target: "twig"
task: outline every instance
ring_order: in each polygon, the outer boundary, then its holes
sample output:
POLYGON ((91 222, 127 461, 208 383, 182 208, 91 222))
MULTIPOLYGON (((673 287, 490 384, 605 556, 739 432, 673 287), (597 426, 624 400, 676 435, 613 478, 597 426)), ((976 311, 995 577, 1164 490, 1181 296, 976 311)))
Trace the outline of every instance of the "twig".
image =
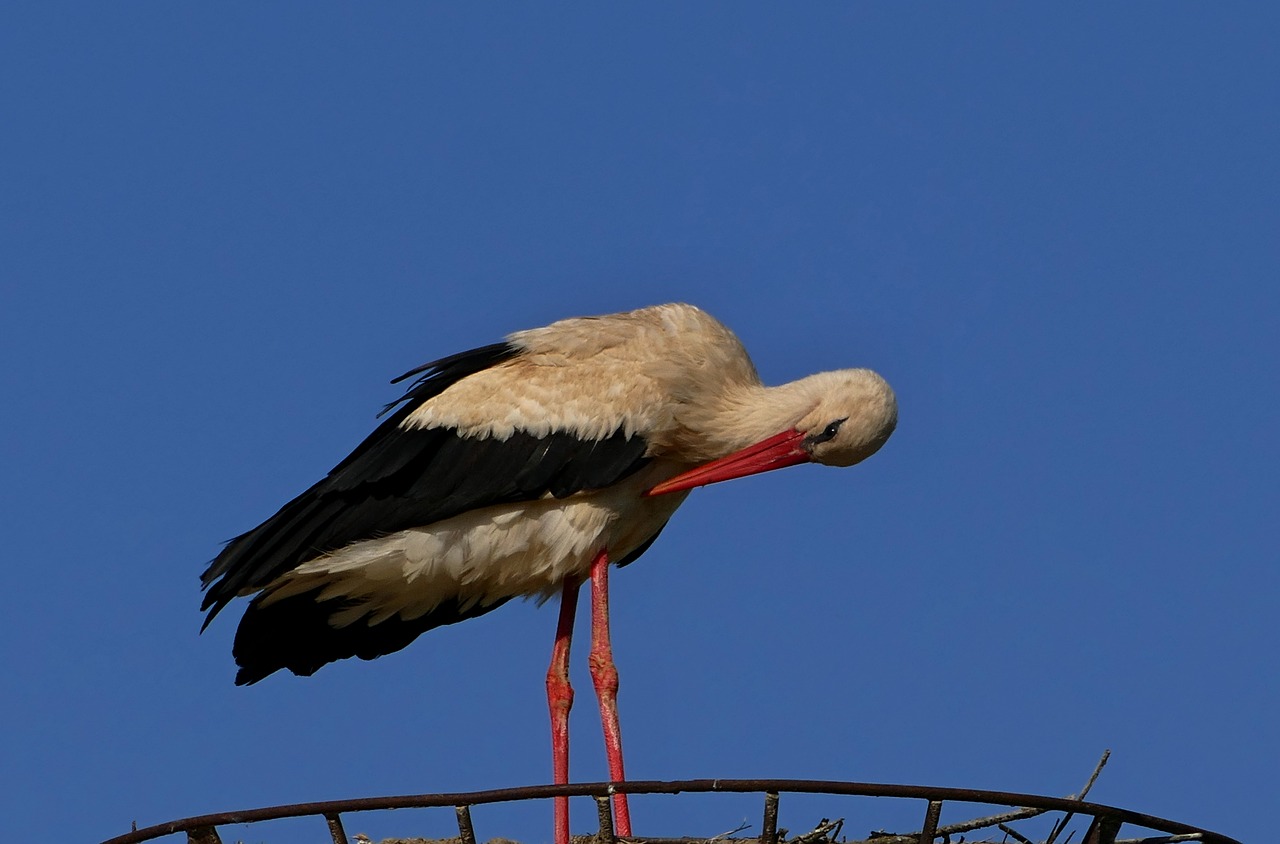
MULTIPOLYGON (((935 839, 993 827, 997 827, 1006 832, 1003 825, 1043 814, 1049 810, 1026 808, 952 824, 941 826, 935 831, 935 839)), ((1069 799, 1083 800, 1098 778, 1099 774, 1109 758, 1110 750, 1105 750, 1079 795, 1071 795, 1069 799)), ((904 841, 918 839, 919 832, 907 834, 873 833, 870 837, 885 844, 895 844, 900 840, 904 841)), ((1074 813, 1067 813, 1065 817, 1054 826, 1044 844, 1052 844, 1074 813)))
POLYGON ((746 830, 750 828, 751 824, 744 819, 739 826, 731 830, 713 836, 706 841, 711 842, 717 842, 726 839, 735 834, 746 830))
POLYGON ((1031 840, 1024 836, 1016 830, 1003 823, 998 823, 997 827, 1008 835, 1012 837, 1021 844, 1034 844, 1031 840))
POLYGON ((813 830, 789 840, 786 844, 816 844, 823 841, 832 841, 838 834, 843 825, 843 819, 838 819, 834 821, 830 821, 824 818, 813 830))
MULTIPOLYGON (((1106 749, 1082 790, 1074 799, 1082 801, 1092 787, 1109 758, 1110 750, 1106 749)), ((1074 812, 1067 812, 1060 821, 1055 824, 1047 838, 1044 844, 1053 844, 1058 836, 1074 816, 1074 812)))
POLYGON ((950 835, 955 835, 1014 821, 1035 817, 1048 811, 1043 809, 1032 809, 1028 808, 982 818, 978 818, 963 822, 959 822, 938 828, 935 837, 950 835))
POLYGON ((1105 749, 1098 763, 1077 799, 1082 801, 1094 784, 1103 768, 1109 759, 1110 753, 1110 749, 1105 749))
MULTIPOLYGON (((1010 822, 1037 816, 1049 810, 1026 808, 938 827, 935 833, 935 838, 961 834, 1010 822)), ((871 834, 870 839, 887 844, 901 840, 916 841, 920 832, 905 834, 880 832, 871 834)))

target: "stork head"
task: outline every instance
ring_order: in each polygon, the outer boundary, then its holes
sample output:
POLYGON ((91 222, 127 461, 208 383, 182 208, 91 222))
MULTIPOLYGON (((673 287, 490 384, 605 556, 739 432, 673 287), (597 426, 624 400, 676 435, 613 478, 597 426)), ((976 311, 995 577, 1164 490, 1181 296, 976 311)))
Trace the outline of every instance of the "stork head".
POLYGON ((812 396, 815 406, 796 423, 794 431, 804 435, 800 442, 800 448, 807 453, 811 461, 826 465, 846 467, 858 463, 875 453, 889 438, 897 425, 897 408, 895 395, 886 381, 875 372, 865 369, 851 369, 816 374, 796 383, 812 396))
POLYGON ((757 427, 771 426, 774 434, 720 458, 680 474, 652 488, 647 494, 655 496, 807 462, 841 467, 855 465, 878 451, 897 427, 897 406, 893 391, 882 377, 868 369, 849 369, 816 374, 780 387, 766 389, 759 404, 744 415, 757 418, 757 427))

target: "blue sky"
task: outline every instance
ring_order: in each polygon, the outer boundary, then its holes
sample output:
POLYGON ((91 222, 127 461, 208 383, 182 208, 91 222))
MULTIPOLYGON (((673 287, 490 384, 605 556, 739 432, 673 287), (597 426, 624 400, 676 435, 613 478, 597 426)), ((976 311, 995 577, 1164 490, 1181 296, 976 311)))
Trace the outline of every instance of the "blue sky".
MULTIPOLYGON (((899 392, 901 426, 884 451, 852 471, 802 467, 696 492, 647 556, 613 578, 624 734, 633 778, 773 776, 925 783, 1064 794, 1077 790, 1105 747, 1114 751, 1094 798, 1255 840, 1275 830, 1268 798, 1280 778, 1280 680, 1276 660, 1280 184, 1279 16, 1272 6, 1176 3, 1054 8, 1039 4, 555 5, 15 3, 0 11, 0 376, 7 610, 0 618, 0 781, 13 840, 96 840, 173 817, 279 802, 532 784, 551 779, 543 684, 555 609, 524 604, 424 637, 399 655, 233 687, 233 610, 201 637, 197 576, 225 539, 254 525, 344 457, 398 391, 386 381, 416 364, 559 318, 682 299, 704 307, 739 332, 770 383, 847 365, 877 368, 899 392)), ((758 816, 756 800, 684 798, 633 803, 637 833, 711 836, 758 816)), ((796 799, 783 804, 783 827, 845 815, 850 834, 911 825, 920 808, 796 799)), ((582 638, 574 655, 573 777, 606 778, 582 638)), ((477 811, 480 836, 550 839, 549 805, 477 811)), ((450 814, 396 814, 347 822, 372 836, 449 834, 450 814)), ((224 840, 308 840, 323 829, 225 830, 224 840)))

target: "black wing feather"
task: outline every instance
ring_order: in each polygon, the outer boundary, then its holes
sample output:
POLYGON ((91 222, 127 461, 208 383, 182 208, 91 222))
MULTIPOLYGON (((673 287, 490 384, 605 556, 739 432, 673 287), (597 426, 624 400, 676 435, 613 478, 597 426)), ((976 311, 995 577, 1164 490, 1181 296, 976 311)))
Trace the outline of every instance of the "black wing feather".
MULTIPOLYGON (((205 625, 238 594, 259 589, 305 561, 356 542, 439 521, 479 507, 538 499, 549 493, 557 498, 611 485, 646 465, 647 442, 620 430, 600 440, 587 440, 565 431, 539 436, 518 430, 505 440, 469 438, 447 429, 402 429, 399 424, 423 403, 461 379, 515 357, 519 350, 507 344, 494 344, 419 367, 396 380, 419 375, 403 397, 383 410, 395 412, 325 477, 256 528, 232 540, 201 577, 207 590, 202 609, 209 610, 205 625)), ((252 682, 282 667, 307 675, 324 663, 351 655, 368 658, 399 649, 425 630, 482 614, 500 604, 463 608, 448 599, 425 617, 407 621, 396 617, 371 626, 359 622, 344 628, 330 628, 327 618, 343 607, 342 599, 317 601, 318 591, 279 600, 264 606, 255 598, 238 629, 234 651, 241 670, 237 683, 252 682)))
POLYGON ((347 606, 343 599, 318 600, 319 589, 260 607, 255 599, 237 631, 232 651, 239 669, 236 685, 251 684, 282 668, 288 668, 295 674, 308 676, 329 662, 355 656, 368 660, 402 649, 428 629, 473 618, 498 608, 507 598, 488 605, 474 605, 464 609, 454 598, 445 601, 426 617, 407 621, 395 616, 375 625, 358 623, 336 629, 328 623, 329 617, 347 606))

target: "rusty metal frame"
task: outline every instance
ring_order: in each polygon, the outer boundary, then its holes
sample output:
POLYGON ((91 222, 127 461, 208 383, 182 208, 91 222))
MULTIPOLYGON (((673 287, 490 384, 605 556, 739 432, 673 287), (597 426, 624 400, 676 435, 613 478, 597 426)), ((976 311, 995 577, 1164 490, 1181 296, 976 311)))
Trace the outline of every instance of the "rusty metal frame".
POLYGON ((947 801, 1063 812, 1092 818, 1082 844, 1114 844, 1124 823, 1167 835, 1153 840, 1201 841, 1207 844, 1241 844, 1230 837, 1186 824, 1112 806, 1066 798, 964 788, 834 781, 771 779, 701 779, 697 780, 608 782, 529 786, 473 792, 373 797, 281 805, 195 816, 143 828, 109 839, 102 844, 137 844, 185 831, 189 844, 217 844, 220 840, 217 827, 296 817, 315 816, 325 818, 334 844, 349 844, 340 816, 345 813, 411 808, 455 807, 462 843, 473 844, 476 840, 469 807, 493 803, 543 799, 561 796, 590 796, 596 798, 601 828, 598 840, 607 844, 615 842, 609 796, 614 793, 638 794, 721 793, 765 793, 761 844, 777 844, 777 813, 780 793, 826 794, 840 796, 904 798, 926 801, 927 806, 918 839, 919 844, 932 844, 942 806, 947 801))

